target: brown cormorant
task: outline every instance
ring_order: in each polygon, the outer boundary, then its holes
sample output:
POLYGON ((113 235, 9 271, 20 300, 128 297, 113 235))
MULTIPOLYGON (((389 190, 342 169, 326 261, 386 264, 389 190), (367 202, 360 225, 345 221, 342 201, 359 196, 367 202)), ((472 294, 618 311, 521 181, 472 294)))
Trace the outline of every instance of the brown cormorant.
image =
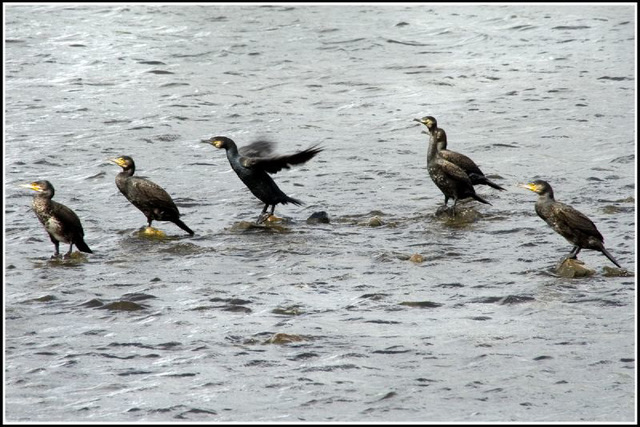
MULTIPOLYGON (((445 196, 445 207, 447 205, 449 198, 453 198, 454 202, 452 211, 455 216, 455 210, 458 200, 472 198, 478 201, 487 204, 491 204, 478 195, 477 195, 470 179, 463 169, 451 162, 441 157, 437 149, 438 144, 444 139, 446 140, 446 135, 445 131, 435 126, 431 134, 427 157, 427 169, 432 180, 445 196)), ((422 119, 427 125, 436 122, 432 117, 428 116, 422 119)))
POLYGON ((71 256, 73 245, 75 244, 78 250, 88 253, 93 253, 84 240, 84 231, 80 220, 73 210, 64 205, 52 200, 55 193, 53 185, 47 180, 33 182, 24 186, 38 192, 34 197, 32 204, 33 210, 49 235, 55 247, 55 252, 52 258, 59 257, 59 242, 71 244, 69 250, 63 257, 67 258, 71 256))
POLYGON ((146 216, 150 228, 153 220, 162 221, 170 221, 191 235, 195 235, 193 231, 179 219, 180 215, 179 210, 168 193, 163 188, 151 181, 143 178, 133 176, 135 171, 135 164, 132 158, 128 156, 121 156, 114 159, 108 159, 123 169, 116 177, 115 181, 118 188, 124 196, 146 216))
POLYGON ((620 264, 616 260, 604 247, 604 238, 590 219, 579 211, 570 206, 555 200, 553 190, 548 182, 541 180, 536 180, 530 183, 520 185, 520 187, 533 191, 539 195, 535 205, 535 210, 539 217, 543 219, 549 226, 568 241, 574 245, 573 249, 565 259, 576 259, 581 249, 588 249, 600 251, 616 265, 621 268, 620 264))
MULTIPOLYGON (((447 149, 447 140, 446 135, 443 131, 438 144, 437 149, 442 158, 457 165, 465 171, 469 177, 473 185, 486 185, 499 190, 505 191, 506 189, 488 179, 473 160, 467 156, 447 149)), ((432 135, 438 128, 436 119, 431 116, 427 116, 420 119, 414 119, 414 121, 424 124, 432 135)))
POLYGON ((273 155, 272 150, 274 143, 266 141, 257 141, 239 149, 232 139, 221 136, 217 136, 201 142, 211 144, 219 149, 225 149, 231 166, 241 180, 258 199, 262 201, 265 205, 257 221, 259 223, 263 222, 274 213, 276 204, 283 204, 292 203, 296 205, 302 205, 301 201, 288 196, 280 189, 269 175, 276 173, 284 168, 288 168, 292 165, 305 163, 324 149, 314 146, 290 155, 273 155), (266 214, 269 206, 271 206, 270 214, 266 214))

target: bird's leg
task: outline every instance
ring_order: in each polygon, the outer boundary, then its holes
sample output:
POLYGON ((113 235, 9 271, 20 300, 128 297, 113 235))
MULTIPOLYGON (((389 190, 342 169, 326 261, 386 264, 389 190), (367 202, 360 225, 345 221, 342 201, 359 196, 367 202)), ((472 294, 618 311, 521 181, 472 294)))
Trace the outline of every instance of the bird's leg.
POLYGON ((451 217, 455 217, 456 213, 456 210, 455 210, 458 200, 457 198, 454 198, 454 202, 452 207, 451 210, 451 217))
POLYGON ((51 259, 55 259, 60 257, 59 248, 59 242, 55 241, 53 241, 55 248, 55 252, 51 259))
POLYGON ((562 264, 569 259, 577 259, 577 254, 580 252, 581 248, 581 247, 577 246, 574 246, 571 252, 566 256, 562 259, 561 264, 562 264))
POLYGON ((71 257, 73 245, 73 243, 71 243, 70 246, 69 251, 65 254, 63 258, 66 259, 70 259, 71 257))
POLYGON ((577 259, 577 256, 581 249, 581 247, 576 245, 577 246, 574 246, 572 250, 567 257, 569 259, 577 259))
POLYGON ((260 224, 266 221, 266 220, 269 216, 269 214, 267 214, 267 210, 269 206, 270 205, 266 204, 265 205, 261 213, 256 222, 258 223, 256 224, 260 224))

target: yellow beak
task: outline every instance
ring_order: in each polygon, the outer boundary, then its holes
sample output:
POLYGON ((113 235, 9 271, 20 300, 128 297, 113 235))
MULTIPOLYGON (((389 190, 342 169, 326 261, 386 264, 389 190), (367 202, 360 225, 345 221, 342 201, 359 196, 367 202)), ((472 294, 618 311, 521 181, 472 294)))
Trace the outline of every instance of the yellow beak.
POLYGON ((535 185, 531 183, 526 183, 528 184, 519 184, 518 187, 530 190, 531 191, 536 192, 536 187, 535 185))

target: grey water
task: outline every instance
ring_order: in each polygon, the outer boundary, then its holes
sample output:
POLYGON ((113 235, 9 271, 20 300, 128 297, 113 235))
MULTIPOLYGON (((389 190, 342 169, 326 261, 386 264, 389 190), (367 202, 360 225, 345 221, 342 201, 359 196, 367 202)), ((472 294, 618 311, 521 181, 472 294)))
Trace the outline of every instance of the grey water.
POLYGON ((634 422, 636 378, 636 134, 635 5, 501 5, 455 6, 421 4, 321 6, 303 5, 62 5, 5 5, 4 264, 5 354, 5 420, 13 422, 520 422, 634 422), (263 207, 231 170, 223 152, 200 141, 216 135, 232 137, 240 146, 262 137, 278 141, 277 153, 287 154, 320 143, 326 150, 304 165, 279 172, 273 177, 285 193, 306 203, 275 208, 283 223, 267 227, 249 227, 263 207), (463 203, 464 222, 436 214, 445 200, 426 172, 427 137, 414 118, 432 114, 449 136, 449 149, 471 156, 490 178, 507 189, 476 188, 491 204, 463 203), (630 273, 621 275, 601 253, 585 250, 578 256, 596 274, 583 278, 561 278, 553 267, 572 247, 534 214, 535 194, 516 186, 538 178, 551 182, 557 199, 575 207, 595 221, 609 250, 630 273), (137 174, 160 184, 173 196, 194 238, 170 223, 154 222, 168 237, 156 240, 139 234, 146 218, 117 191, 114 180, 120 168, 106 159, 128 154, 136 160, 137 174), (64 261, 50 260, 54 247, 30 208, 32 192, 19 186, 42 178, 54 183, 57 201, 71 207, 81 218, 92 254, 64 261), (330 223, 306 223, 319 210, 328 213, 330 223))

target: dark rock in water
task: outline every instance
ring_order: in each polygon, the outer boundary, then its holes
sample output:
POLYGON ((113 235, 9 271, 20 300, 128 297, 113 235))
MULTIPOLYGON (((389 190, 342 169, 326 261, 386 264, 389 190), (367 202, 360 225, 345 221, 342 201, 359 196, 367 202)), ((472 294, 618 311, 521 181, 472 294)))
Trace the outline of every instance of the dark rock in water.
POLYGON ((586 277, 595 274, 595 270, 586 267, 582 261, 575 259, 566 259, 557 267, 556 271, 560 276, 569 278, 582 277, 586 277))
POLYGON ((443 304, 430 301, 404 301, 406 302, 401 302, 398 304, 411 307, 428 308, 436 308, 442 306, 443 304))
POLYGON ((318 211, 320 212, 315 212, 307 219, 307 223, 309 224, 330 223, 330 220, 328 214, 324 211, 318 211))
POLYGON ((143 310, 146 306, 130 301, 114 301, 116 302, 109 303, 99 308, 107 309, 113 311, 132 311, 143 310))

